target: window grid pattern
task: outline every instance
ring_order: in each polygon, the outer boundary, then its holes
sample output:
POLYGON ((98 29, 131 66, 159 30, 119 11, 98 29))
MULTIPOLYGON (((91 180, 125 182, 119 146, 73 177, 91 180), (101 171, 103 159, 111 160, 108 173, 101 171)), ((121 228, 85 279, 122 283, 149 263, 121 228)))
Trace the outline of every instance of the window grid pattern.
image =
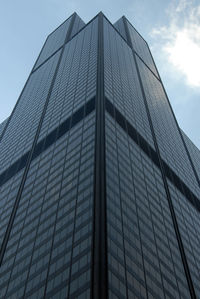
POLYGON ((193 143, 186 134, 182 131, 182 134, 188 150, 192 161, 195 169, 198 175, 198 176, 200 180, 200 151, 193 143))
POLYGON ((187 259, 189 268, 193 282, 194 287, 197 298, 200 298, 200 283, 199 285, 200 277, 200 237, 199 233, 200 229, 200 223, 199 212, 193 207, 179 190, 168 180, 168 183, 172 200, 179 228, 187 259))
POLYGON ((115 28, 116 28, 126 41, 127 41, 127 38, 125 29, 124 25, 123 18, 120 18, 117 22, 113 24, 115 28))
POLYGON ((157 141, 161 156, 164 160, 194 193, 200 199, 200 191, 192 168, 175 121, 166 97, 160 81, 156 79, 144 64, 138 57, 137 60, 146 97, 157 141))
POLYGON ((124 116, 138 131, 148 142, 154 149, 154 144, 143 99, 138 77, 134 60, 131 49, 110 24, 104 18, 104 67, 105 95, 113 104, 124 116))
POLYGON ((146 42, 135 29, 129 22, 130 21, 126 20, 133 48, 135 51, 142 59, 155 75, 159 78, 155 65, 151 56, 151 55, 150 51, 146 42))
POLYGON ((90 283, 91 245, 93 198, 93 185, 95 117, 94 111, 76 126, 33 161, 31 165, 9 239, 1 268, 1 274, 4 278, 0 283, 0 298, 20 298, 24 296, 28 298, 65 298, 69 292, 69 298, 76 298, 84 292, 86 299, 89 292, 90 283))
POLYGON ((0 249, 2 244, 5 234, 9 221, 10 217, 16 198, 21 180, 22 179, 23 171, 20 171, 7 182, 0 188, 0 224, 1 222, 0 229, 0 249))
POLYGON ((72 30, 70 37, 73 37, 81 28, 85 26, 85 24, 81 18, 77 15, 76 15, 72 30))
MULTIPOLYGON (((11 231, 0 271, 0 298, 90 298, 92 251, 94 183, 95 117, 95 106, 98 42, 98 17, 89 23, 82 31, 76 34, 85 24, 76 14, 71 34, 72 39, 65 45, 63 44, 71 21, 71 17, 55 30, 48 38, 36 64, 38 66, 52 55, 50 59, 33 72, 23 92, 0 146, 0 150, 4 154, 0 157, 1 171, 8 169, 0 189, 0 246, 5 235, 24 171, 30 151, 61 51, 52 54, 63 45, 64 50, 34 153, 11 231), (19 159, 18 172, 11 172, 19 159)), ((109 298, 190 298, 188 287, 160 169, 154 154, 155 149, 141 89, 131 48, 127 44, 108 21, 104 17, 104 69, 106 108, 109 113, 105 112, 106 132, 106 167, 107 225, 109 298)), ((142 59, 136 57, 160 152, 166 172, 171 181, 167 180, 183 244, 197 297, 200 297, 200 258, 199 213, 183 195, 200 197, 200 191, 189 160, 161 84, 152 71, 158 76, 155 66, 146 43, 127 21, 134 49, 142 59), (187 193, 182 181, 193 191, 193 195, 187 193), (172 172, 166 170, 168 164, 181 180, 179 181, 172 172), (152 72, 143 64, 142 58, 152 72)), ((195 167, 200 175, 200 155, 198 150, 184 134, 183 135, 195 167)), ((115 25, 117 29, 126 38, 122 17, 115 25)), ((0 126, 0 135, 6 123, 6 119, 0 126)))
POLYGON ((39 140, 45 137, 45 136, 62 122, 96 94, 97 51, 97 19, 92 22, 71 40, 66 44, 53 89, 50 98, 40 133, 39 140))
POLYGON ((34 69, 38 67, 41 64, 50 56, 64 44, 68 29, 69 29, 70 23, 72 19, 72 16, 69 18, 63 23, 47 37, 46 41, 34 68, 34 69))
POLYGON ((109 298, 152 298, 189 298, 190 296, 174 229, 162 180, 160 171, 146 155, 115 122, 106 112, 106 164, 107 186, 107 215, 108 245, 109 298))
POLYGON ((6 125, 8 120, 10 119, 8 118, 4 120, 0 125, 0 138, 1 136, 1 135, 6 125))
POLYGON ((1 154, 0 159, 0 168, 2 172, 12 164, 31 148, 39 122, 43 109, 48 93, 57 64, 60 51, 55 55, 39 69, 32 74, 21 96, 21 97, 8 126, 5 134, 0 144, 0 150, 1 154))

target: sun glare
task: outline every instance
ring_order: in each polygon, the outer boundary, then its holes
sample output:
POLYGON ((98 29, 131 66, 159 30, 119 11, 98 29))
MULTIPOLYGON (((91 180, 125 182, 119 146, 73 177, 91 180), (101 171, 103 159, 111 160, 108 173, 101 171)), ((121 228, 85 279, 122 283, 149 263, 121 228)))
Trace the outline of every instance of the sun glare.
POLYGON ((184 30, 176 33, 176 36, 173 42, 166 45, 165 50, 169 55, 169 59, 172 64, 187 77, 188 84, 195 86, 200 86, 200 44, 196 43, 192 37, 192 36, 188 30, 184 30))

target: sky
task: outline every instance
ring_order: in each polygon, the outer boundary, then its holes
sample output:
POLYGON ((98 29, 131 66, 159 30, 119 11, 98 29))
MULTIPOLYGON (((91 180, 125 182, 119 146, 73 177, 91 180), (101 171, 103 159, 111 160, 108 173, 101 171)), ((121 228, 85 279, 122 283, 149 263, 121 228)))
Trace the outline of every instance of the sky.
POLYGON ((104 13, 113 24, 124 14, 145 39, 149 45, 162 80, 179 124, 184 131, 199 149, 200 147, 200 118, 199 114, 200 110, 200 0, 194 0, 107 0, 96 1, 88 0, 37 0, 31 1, 23 0, 13 1, 11 0, 1 1, 0 8, 0 38, 1 42, 0 51, 0 123, 9 116, 17 100, 43 44, 47 36, 51 32, 75 11, 86 23, 100 11, 104 13))

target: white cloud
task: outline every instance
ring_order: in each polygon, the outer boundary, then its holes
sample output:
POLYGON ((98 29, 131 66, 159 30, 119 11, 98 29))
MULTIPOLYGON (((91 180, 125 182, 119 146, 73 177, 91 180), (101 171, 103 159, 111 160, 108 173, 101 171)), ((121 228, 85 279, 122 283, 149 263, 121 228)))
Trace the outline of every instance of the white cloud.
POLYGON ((188 85, 195 87, 200 87, 200 5, 195 5, 195 0, 180 0, 177 5, 171 5, 168 10, 169 20, 169 25, 158 28, 154 28, 152 32, 152 37, 153 35, 155 42, 158 36, 159 38, 159 44, 161 38, 162 42, 162 52, 168 59, 173 68, 178 71, 180 75, 184 76, 188 85))

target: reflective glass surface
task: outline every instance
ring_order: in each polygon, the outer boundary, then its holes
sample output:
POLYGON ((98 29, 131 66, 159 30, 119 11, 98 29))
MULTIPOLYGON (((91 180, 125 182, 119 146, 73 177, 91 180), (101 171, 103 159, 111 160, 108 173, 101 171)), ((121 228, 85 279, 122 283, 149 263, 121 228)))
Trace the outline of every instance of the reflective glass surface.
POLYGON ((186 144, 186 146, 189 152, 191 159, 198 175, 200 181, 200 151, 193 143, 186 134, 182 131, 182 133, 184 140, 186 144))
POLYGON ((73 37, 81 28, 85 26, 85 24, 83 20, 76 14, 75 20, 73 26, 72 31, 70 37, 73 37))
POLYGON ((123 18, 120 18, 117 22, 113 24, 115 28, 116 28, 126 41, 127 41, 127 37, 125 29, 124 24, 123 18))
POLYGON ((200 298, 200 218, 200 191, 194 170, 200 175, 200 152, 182 131, 181 135, 146 42, 124 17, 120 19, 113 26, 101 13, 86 25, 77 14, 74 14, 49 35, 33 71, 30 75, 10 119, 6 119, 0 126, 0 135, 6 129, 0 145, 0 298, 49 298, 86 299, 91 298, 102 282, 97 281, 98 286, 92 283, 103 272, 108 283, 108 298, 149 298, 180 298, 187 299, 191 297, 188 281, 190 276, 197 298, 200 298), (98 193, 98 181, 105 189, 98 193))
POLYGON ((154 63, 148 46, 146 42, 133 26, 130 23, 126 18, 126 22, 130 36, 132 44, 132 46, 134 50, 137 54, 144 62, 157 77, 159 77, 159 76, 154 63))
POLYGON ((132 140, 106 112, 106 164, 107 186, 107 200, 108 260, 109 282, 109 298, 188 298, 190 297, 174 228, 160 171, 148 157, 132 140))
POLYGON ((1 136, 1 135, 7 123, 8 119, 8 118, 4 120, 0 125, 0 138, 1 136))
MULTIPOLYGON (((93 204, 93 188, 95 113, 93 112, 79 123, 32 162, 28 174, 10 236, 0 271, 3 278, 0 283, 0 298, 26 297, 39 298, 46 296, 45 298, 55 298, 75 297, 83 293, 89 294, 90 284, 91 252, 92 216, 93 204)), ((5 185, 4 190, 7 190, 5 185)))
POLYGON ((48 58, 64 44, 67 34, 72 18, 72 16, 69 18, 64 22, 48 36, 45 43, 43 47, 36 63, 34 69, 36 68, 48 58))
POLYGON ((200 190, 187 154, 179 131, 173 115, 163 88, 160 82, 145 65, 138 57, 137 61, 146 98, 154 129, 155 134, 161 156, 164 160, 173 170, 184 182, 199 199, 200 197, 200 190))
POLYGON ((53 88, 40 133, 39 140, 43 138, 52 130, 79 108, 87 101, 91 99, 96 93, 96 83, 97 61, 97 36, 98 24, 97 19, 95 19, 66 44, 53 88))
POLYGON ((137 73, 134 59, 132 54, 132 50, 108 21, 104 18, 104 73, 105 95, 113 104, 130 122, 148 142, 153 148, 154 145, 146 111, 142 94, 137 73))
POLYGON ((2 140, 0 144, 0 172, 2 172, 12 164, 26 152, 31 148, 35 135, 40 119, 47 97, 53 77, 58 61, 60 51, 50 59, 36 71, 30 76, 23 90, 13 114, 11 118, 8 126, 2 140))
POLYGON ((200 277, 200 233, 199 235, 200 229, 200 220, 199 213, 188 201, 185 197, 172 183, 168 181, 169 189, 170 189, 170 193, 174 207, 176 216, 184 248, 188 264, 192 279, 197 298, 200 298, 200 283, 199 285, 200 277))

